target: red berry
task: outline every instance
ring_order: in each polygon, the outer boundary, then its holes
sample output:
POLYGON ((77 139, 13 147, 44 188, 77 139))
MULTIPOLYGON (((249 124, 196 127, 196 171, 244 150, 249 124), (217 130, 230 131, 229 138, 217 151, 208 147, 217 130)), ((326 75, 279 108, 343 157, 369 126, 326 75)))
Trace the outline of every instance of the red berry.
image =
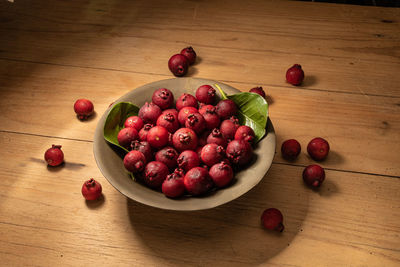
POLYGON ((190 46, 191 47, 187 47, 181 50, 180 54, 184 55, 188 60, 189 64, 190 65, 194 64, 196 59, 196 53, 192 47, 190 46))
POLYGON ((250 92, 258 94, 264 98, 266 97, 265 93, 262 87, 255 87, 249 90, 249 92, 250 92))
POLYGON ((53 166, 57 166, 63 163, 64 157, 64 155, 61 149, 61 145, 55 145, 53 144, 51 148, 47 149, 44 155, 44 158, 48 165, 53 166))
POLYGON ((195 95, 198 101, 202 103, 209 104, 215 103, 214 102, 216 98, 216 92, 214 88, 209 85, 202 85, 196 90, 196 94, 195 95))
POLYGON ((277 209, 273 208, 269 208, 264 211, 261 217, 261 222, 265 229, 274 230, 280 232, 284 230, 283 220, 283 216, 281 212, 277 209))
POLYGON ((156 125, 161 126, 167 129, 169 131, 167 132, 174 133, 179 127, 179 123, 177 117, 173 114, 175 113, 162 113, 158 118, 156 124, 156 125))
POLYGON ((127 127, 129 128, 124 128, 120 130, 118 134, 117 139, 119 143, 122 147, 129 148, 131 147, 132 142, 138 139, 139 135, 136 129, 132 127, 127 127))
POLYGON ((146 102, 140 109, 138 115, 143 121, 144 123, 148 123, 155 124, 157 120, 157 118, 161 115, 162 111, 161 110, 158 106, 151 102, 151 103, 146 102))
POLYGON ((101 196, 102 192, 102 188, 100 183, 91 178, 90 180, 86 181, 83 185, 81 190, 83 197, 87 200, 94 200, 98 199, 101 196))
POLYGON ((213 184, 212 179, 211 179, 207 170, 201 167, 195 167, 188 171, 184 177, 184 184, 186 189, 191 195, 196 196, 201 195, 205 193, 210 190, 213 186, 213 184))
POLYGON ((293 85, 300 85, 302 82, 304 78, 304 72, 302 69, 301 65, 297 64, 295 64, 287 70, 286 74, 286 78, 287 82, 293 85))
POLYGON ((168 89, 164 88, 161 88, 153 92, 152 98, 152 102, 158 106, 163 110, 170 108, 173 105, 174 99, 173 93, 168 89))
POLYGON ((288 160, 295 160, 300 153, 301 152, 301 148, 300 144, 297 140, 293 139, 290 139, 283 142, 281 148, 282 157, 288 160))
POLYGON ((145 124, 141 130, 140 130, 138 134, 139 134, 139 140, 142 141, 147 141, 147 137, 148 131, 154 126, 151 124, 145 124))
POLYGON ((79 119, 84 120, 88 118, 89 116, 93 114, 94 108, 93 104, 90 100, 86 99, 79 99, 75 102, 74 106, 74 110, 77 115, 79 119))
POLYGON ((162 148, 167 145, 169 136, 168 133, 167 129, 161 126, 155 126, 149 130, 147 136, 147 142, 153 147, 158 149, 162 148))
POLYGON ((222 122, 220 126, 220 130, 225 139, 233 140, 236 132, 239 127, 240 127, 238 119, 236 117, 232 116, 231 118, 223 121, 222 122))
POLYGON ((251 144, 254 142, 255 138, 255 134, 252 128, 248 126, 244 125, 242 126, 240 126, 236 131, 234 138, 236 140, 243 140, 250 143, 251 144))
POLYGON ((179 113, 176 109, 172 108, 171 109, 167 109, 163 111, 162 110, 162 114, 165 114, 170 113, 176 117, 174 118, 178 118, 178 115, 179 113))
POLYGON ((233 171, 230 165, 225 162, 221 162, 212 166, 209 171, 209 174, 213 181, 216 186, 220 188, 227 186, 232 180, 234 176, 234 175, 233 171))
POLYGON ((185 93, 183 93, 178 99, 176 102, 176 107, 179 112, 182 108, 187 107, 193 107, 197 109, 198 108, 198 104, 197 100, 193 95, 185 93))
POLYGON ((155 160, 163 163, 170 169, 174 169, 176 166, 177 165, 178 153, 174 148, 170 147, 164 147, 164 148, 158 151, 155 155, 155 160))
POLYGON ((216 106, 216 112, 221 119, 226 119, 236 114, 237 110, 237 107, 233 100, 227 99, 226 99, 218 102, 218 103, 216 106))
POLYGON ((228 158, 233 164, 237 164, 241 166, 245 165, 251 161, 253 156, 253 150, 250 144, 247 142, 243 140, 232 140, 227 146, 226 150, 226 154, 228 158))
POLYGON ((129 116, 125 121, 124 126, 125 128, 132 127, 139 131, 142 129, 144 124, 141 118, 137 116, 129 116))
POLYGON ((201 152, 201 159, 206 165, 210 167, 217 163, 221 162, 225 157, 225 149, 221 146, 211 143, 213 144, 208 144, 204 146, 201 152))
POLYGON ((309 143, 307 147, 307 151, 311 158, 317 161, 321 161, 325 159, 328 155, 330 148, 329 144, 325 139, 318 137, 313 139, 309 142, 309 143))
POLYGON ((208 112, 209 113, 216 114, 216 107, 212 105, 208 104, 201 104, 201 105, 198 112, 202 115, 204 116, 204 114, 208 112))
POLYGON ((325 178, 325 172, 323 168, 318 165, 314 164, 315 165, 310 165, 305 168, 303 172, 303 179, 304 181, 307 185, 315 188, 320 186, 324 180, 325 178))
POLYGON ((173 143, 175 148, 179 151, 190 150, 194 150, 197 148, 198 142, 198 138, 196 134, 192 129, 186 128, 179 128, 173 135, 173 143))
POLYGON ((226 148, 227 144, 227 140, 226 139, 222 134, 219 129, 216 128, 208 135, 207 139, 207 143, 209 144, 214 143, 223 147, 226 148))
POLYGON ((179 197, 183 195, 185 191, 185 188, 183 180, 184 175, 183 172, 174 172, 170 174, 169 174, 163 182, 162 187, 162 191, 167 197, 174 198, 179 197))
POLYGON ((184 150, 179 156, 177 160, 177 161, 179 168, 185 170, 183 171, 188 171, 191 169, 200 165, 200 159, 197 153, 191 150, 184 150))
POLYGON ((144 172, 144 178, 143 176, 144 181, 149 187, 154 188, 160 188, 163 183, 169 172, 168 168, 164 163, 156 161, 152 161, 146 165, 144 172))
POLYGON ((188 106, 186 107, 184 107, 179 111, 178 116, 178 120, 181 126, 184 126, 187 118, 190 114, 198 113, 198 112, 197 108, 192 107, 188 106))
POLYGON ((153 153, 150 144, 146 141, 139 141, 137 140, 131 143, 131 149, 134 150, 141 152, 145 156, 146 160, 146 162, 148 162, 152 161, 153 157, 153 153))
POLYGON ((217 112, 213 111, 215 112, 209 111, 208 110, 203 114, 202 115, 204 119, 206 124, 206 128, 210 130, 214 129, 215 128, 219 127, 220 123, 221 122, 219 116, 215 113, 217 112))
POLYGON ((135 150, 133 150, 131 151, 125 155, 123 162, 125 168, 130 172, 134 173, 138 173, 144 170, 146 163, 146 159, 143 153, 139 151, 135 150))
POLYGON ((185 122, 185 127, 193 130, 196 134, 200 135, 205 129, 206 127, 206 123, 203 116, 199 113, 193 113, 188 116, 185 122))
POLYGON ((176 76, 181 77, 179 76, 183 76, 187 73, 189 66, 189 62, 186 56, 185 56, 181 54, 175 54, 170 58, 168 62, 168 66, 171 72, 176 76))

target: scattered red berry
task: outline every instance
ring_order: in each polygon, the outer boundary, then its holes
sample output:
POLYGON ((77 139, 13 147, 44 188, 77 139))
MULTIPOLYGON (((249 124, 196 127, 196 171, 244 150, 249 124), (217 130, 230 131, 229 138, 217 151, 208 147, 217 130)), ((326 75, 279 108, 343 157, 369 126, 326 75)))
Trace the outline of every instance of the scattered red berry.
POLYGON ((84 120, 88 118, 89 116, 93 114, 94 108, 93 104, 90 100, 86 99, 79 99, 75 102, 74 106, 74 110, 80 120, 84 120))
POLYGON ((313 139, 309 142, 309 143, 307 147, 307 151, 311 158, 317 161, 321 161, 325 159, 328 155, 330 148, 329 144, 325 139, 318 137, 313 139))
POLYGON ((266 95, 262 87, 255 87, 251 89, 248 91, 254 93, 258 94, 264 98, 266 97, 266 95))
POLYGON ((187 73, 189 66, 189 61, 186 56, 185 56, 181 54, 175 54, 170 58, 168 62, 168 66, 170 70, 174 75, 178 77, 183 76, 187 73))
POLYGON ((303 172, 303 179, 305 183, 309 186, 316 188, 320 186, 324 180, 325 178, 325 172, 323 168, 318 165, 314 164, 315 165, 310 165, 305 168, 303 172))
POLYGON ((83 185, 81 190, 83 197, 87 200, 94 200, 98 199, 101 195, 102 193, 102 189, 101 184, 92 178, 90 180, 86 181, 83 185))
POLYGON ((45 151, 44 158, 48 165, 53 166, 57 166, 63 163, 64 157, 64 155, 61 149, 61 145, 52 145, 52 147, 45 151))
POLYGON ((281 148, 282 157, 288 160, 295 160, 300 153, 301 152, 301 148, 300 144, 297 140, 293 139, 290 139, 283 142, 281 148))
POLYGON ((181 50, 180 54, 184 55, 188 60, 189 64, 190 65, 194 64, 196 59, 196 53, 192 47, 190 46, 191 47, 187 47, 181 50))
POLYGON ((282 232, 284 229, 283 220, 283 216, 281 212, 277 209, 273 208, 270 208, 265 210, 262 214, 261 218, 261 222, 264 228, 271 230, 276 230, 274 231, 282 232))
POLYGON ((297 64, 294 64, 292 67, 287 70, 286 74, 286 78, 287 82, 293 85, 300 85, 302 82, 304 78, 304 72, 302 69, 301 65, 297 64))

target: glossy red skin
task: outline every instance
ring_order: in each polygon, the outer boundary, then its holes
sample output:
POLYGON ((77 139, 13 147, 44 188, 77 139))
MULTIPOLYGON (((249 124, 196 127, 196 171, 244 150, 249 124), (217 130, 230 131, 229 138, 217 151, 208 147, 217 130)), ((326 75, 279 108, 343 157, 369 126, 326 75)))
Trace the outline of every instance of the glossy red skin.
POLYGON ((209 174, 213 181, 216 186, 220 188, 227 186, 232 180, 234 176, 233 170, 232 169, 230 165, 225 162, 221 162, 216 164, 215 164, 210 168, 209 173, 209 174))
POLYGON ((185 188, 183 180, 183 176, 177 175, 176 173, 172 173, 167 176, 162 185, 162 192, 168 197, 172 198, 176 198, 182 196, 185 192, 185 188))
POLYGON ((139 131, 143 128, 144 124, 142 119, 140 117, 136 116, 129 116, 125 121, 124 126, 125 128, 132 127, 139 131))
POLYGON ((198 112, 202 115, 203 115, 203 117, 206 112, 214 114, 216 114, 216 107, 212 105, 208 104, 205 104, 201 105, 198 112))
POLYGON ((219 116, 215 113, 211 113, 207 112, 203 115, 204 121, 205 119, 206 128, 210 130, 214 129, 219 127, 221 122, 219 116))
POLYGON ((145 124, 141 130, 140 130, 138 134, 139 134, 139 140, 142 141, 146 141, 147 143, 147 137, 148 131, 154 126, 151 124, 145 124))
POLYGON ((243 140, 233 140, 227 145, 226 152, 227 158, 234 164, 241 166, 248 164, 252 159, 253 155, 253 150, 250 144, 247 142, 243 140))
POLYGON ((45 155, 44 153, 44 158, 48 165, 53 166, 58 166, 62 164, 64 160, 64 154, 61 149, 61 145, 52 145, 52 147, 46 150, 45 155))
POLYGON ((206 123, 203 116, 199 113, 193 113, 188 116, 185 122, 185 127, 193 130, 198 135, 199 135, 204 131, 206 127, 206 123))
POLYGON ((248 142, 251 144, 253 144, 255 139, 255 134, 252 128, 248 126, 244 125, 242 125, 236 130, 234 138, 236 140, 243 140, 248 142))
POLYGON ((152 102, 158 106, 163 110, 167 109, 173 106, 174 101, 174 97, 172 92, 168 89, 164 88, 161 88, 153 92, 152 98, 152 102))
POLYGON ((232 116, 236 115, 237 111, 237 107, 235 103, 231 100, 229 99, 225 99, 220 101, 219 101, 217 105, 216 106, 216 112, 221 119, 227 119, 231 117, 232 116))
POLYGON ((158 106, 151 102, 150 103, 146 102, 140 109, 138 115, 142 120, 145 123, 155 124, 159 116, 161 115, 162 111, 158 106))
POLYGON ((169 113, 173 114, 177 119, 178 117, 179 112, 175 109, 173 108, 170 109, 167 109, 163 111, 162 110, 162 114, 169 113))
POLYGON ((198 104, 197 100, 193 95, 185 93, 183 93, 178 99, 176 102, 176 108, 179 112, 182 108, 187 107, 193 107, 197 109, 198 108, 198 104))
POLYGON ((132 150, 135 150, 141 152, 145 156, 146 160, 146 162, 149 162, 153 160, 153 154, 152 149, 150 145, 147 141, 141 141, 135 140, 131 145, 132 150))
POLYGON ((315 188, 319 187, 323 182, 325 178, 325 172, 323 168, 318 165, 314 164, 306 167, 303 172, 303 181, 309 186, 315 188))
POLYGON ((167 129, 161 126, 153 126, 148 132, 147 137, 147 141, 153 148, 160 149, 167 145, 169 136, 168 133, 167 129))
POLYGON ((101 196, 102 192, 102 188, 101 184, 93 179, 90 179, 84 183, 82 187, 81 192, 84 198, 89 201, 95 200, 97 199, 101 196))
POLYGON ((293 161, 294 160, 297 158, 301 151, 301 146, 299 142, 297 140, 293 139, 288 139, 282 143, 281 149, 282 157, 286 159, 287 160, 293 161))
POLYGON ((198 196, 204 194, 210 190, 213 186, 213 184, 212 180, 209 175, 207 170, 203 168, 199 167, 195 167, 188 171, 184 177, 183 180, 186 190, 188 193, 194 196, 198 196))
POLYGON ((200 164, 200 159, 197 153, 191 150, 186 150, 181 153, 178 158, 177 161, 179 168, 183 169, 186 172, 195 167, 198 167, 200 164))
POLYGON ((203 148, 201 152, 201 161, 210 167, 222 161, 225 157, 225 151, 223 147, 216 144, 208 144, 203 147, 203 148))
POLYGON ((329 144, 325 139, 318 137, 313 139, 309 142, 309 143, 307 147, 307 151, 311 158, 317 161, 321 161, 325 159, 327 157, 330 150, 330 148, 329 144))
POLYGON ((173 142, 174 148, 181 152, 185 150, 194 150, 197 148, 198 142, 198 138, 195 132, 192 130, 188 128, 179 128, 173 135, 173 142))
POLYGON ((198 110, 196 108, 192 107, 184 107, 179 111, 178 116, 178 120, 181 126, 184 126, 187 118, 190 114, 198 113, 198 110))
POLYGON ((207 104, 211 104, 215 102, 216 98, 216 92, 214 88, 209 85, 201 85, 196 91, 195 95, 197 100, 202 103, 207 104))
POLYGON ((265 229, 274 230, 280 232, 284 230, 283 220, 283 216, 281 212, 277 209, 274 208, 270 208, 263 211, 261 218, 261 222, 262 224, 265 229))
POLYGON ((213 143, 221 146, 225 148, 226 148, 227 144, 227 140, 226 139, 222 134, 219 129, 216 128, 208 135, 207 140, 207 144, 209 144, 213 143))
POLYGON ((230 117, 232 118, 222 121, 220 127, 220 131, 227 140, 233 140, 235 135, 236 131, 240 126, 236 117, 230 117))
POLYGON ((164 163, 170 169, 174 169, 177 165, 177 160, 179 155, 177 151, 174 148, 170 147, 164 147, 164 148, 158 151, 155 155, 155 160, 164 163))
POLYGON ((167 129, 168 132, 173 133, 180 127, 180 125, 176 116, 172 113, 162 113, 158 118, 156 124, 156 125, 161 126, 167 129))
POLYGON ((190 45, 189 47, 187 47, 183 49, 182 49, 180 53, 186 57, 188 61, 189 65, 190 65, 194 64, 197 56, 195 51, 194 50, 190 45))
POLYGON ((183 55, 179 54, 175 54, 169 59, 168 63, 168 67, 171 72, 176 76, 179 77, 183 76, 187 73, 189 66, 189 62, 187 58, 183 55))
POLYGON ((93 114, 94 110, 94 106, 92 102, 90 100, 86 99, 78 99, 74 104, 74 110, 77 115, 79 119, 84 120, 86 119, 93 114))
POLYGON ((304 79, 304 72, 302 69, 301 65, 297 64, 295 64, 287 70, 286 74, 286 78, 287 82, 293 85, 300 85, 304 79))
POLYGON ((250 88, 249 92, 259 94, 261 96, 265 99, 266 95, 262 87, 255 87, 251 89, 250 88))
POLYGON ((136 173, 143 171, 147 162, 145 157, 143 153, 139 151, 135 150, 133 150, 131 151, 125 155, 123 162, 124 166, 129 172, 136 173))
POLYGON ((129 128, 124 128, 120 130, 117 136, 117 139, 120 145, 123 147, 128 148, 126 149, 130 148, 132 142, 138 139, 139 137, 139 135, 136 129, 132 127, 127 127, 129 128))
POLYGON ((143 181, 150 187, 153 188, 157 188, 161 187, 165 179, 169 173, 168 167, 163 163, 161 162, 156 161, 152 161, 147 164, 144 171, 143 181))

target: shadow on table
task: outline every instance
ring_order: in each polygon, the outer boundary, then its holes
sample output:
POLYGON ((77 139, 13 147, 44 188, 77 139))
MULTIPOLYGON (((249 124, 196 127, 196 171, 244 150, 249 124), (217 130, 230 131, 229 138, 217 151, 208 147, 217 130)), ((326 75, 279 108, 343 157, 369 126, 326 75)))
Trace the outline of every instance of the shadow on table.
POLYGON ((274 173, 273 184, 269 175, 255 188, 240 198, 222 206, 210 210, 183 212, 163 210, 146 206, 129 199, 126 201, 131 224, 136 236, 140 238, 143 244, 150 250, 149 254, 155 254, 160 258, 174 264, 190 265, 223 264, 246 265, 263 263, 281 252, 288 247, 298 232, 302 231, 301 226, 308 209, 308 194, 304 191, 298 192, 295 186, 287 188, 279 182, 279 171, 274 173), (285 232, 281 233, 265 230, 261 227, 260 218, 262 211, 269 207, 275 207, 280 209, 284 215, 285 232))

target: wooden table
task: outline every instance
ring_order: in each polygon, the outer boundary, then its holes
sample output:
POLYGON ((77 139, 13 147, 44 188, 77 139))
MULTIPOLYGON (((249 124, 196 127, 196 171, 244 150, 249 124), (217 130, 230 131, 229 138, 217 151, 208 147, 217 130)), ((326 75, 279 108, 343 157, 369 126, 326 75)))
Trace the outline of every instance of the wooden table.
POLYGON ((0 266, 237 266, 260 265, 271 266, 400 266, 400 9, 284 1, 108 1, 17 1, 0 1, 0 233, 0 266), (150 82, 173 77, 167 67, 168 57, 191 44, 199 55, 199 62, 191 68, 188 76, 218 80, 245 91, 255 86, 263 86, 267 91, 271 117, 277 133, 277 151, 271 169, 259 185, 239 199, 214 209, 195 212, 176 212, 156 209, 129 200, 111 186, 97 168, 92 151, 94 130, 99 119, 111 102, 132 89, 150 82), (315 192, 304 186, 301 176, 304 167, 314 162, 306 153, 307 142, 318 135, 329 140, 332 150, 327 160, 320 164, 326 169, 326 182, 315 192), (264 230, 260 225, 260 215, 267 207, 275 207, 283 211, 286 230, 281 234, 264 230), (103 184, 104 200, 87 204, 79 192, 83 182, 92 176, 103 184), (78 121, 73 111, 73 102, 79 98, 90 98, 95 104, 96 116, 85 122, 78 121), (43 158, 44 151, 52 144, 61 144, 65 155, 66 164, 59 168, 47 168, 43 158), (302 144, 302 153, 294 163, 281 159, 280 144, 287 138, 296 138, 302 144), (295 87, 285 83, 285 70, 295 63, 301 63, 307 76, 302 86, 295 87))

